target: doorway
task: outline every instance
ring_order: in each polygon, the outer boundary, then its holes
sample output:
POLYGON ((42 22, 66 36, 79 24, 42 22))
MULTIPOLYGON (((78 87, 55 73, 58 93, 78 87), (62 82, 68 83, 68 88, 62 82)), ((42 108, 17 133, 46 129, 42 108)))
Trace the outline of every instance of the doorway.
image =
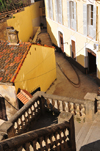
POLYGON ((71 51, 71 55, 74 60, 76 59, 75 52, 75 41, 71 40, 72 50, 71 51))
POLYGON ((63 39, 63 35, 59 30, 59 38, 61 51, 64 53, 64 44, 63 39))
POLYGON ((92 76, 96 76, 96 54, 90 50, 88 48, 87 52, 88 50, 88 73, 94 75, 92 76))

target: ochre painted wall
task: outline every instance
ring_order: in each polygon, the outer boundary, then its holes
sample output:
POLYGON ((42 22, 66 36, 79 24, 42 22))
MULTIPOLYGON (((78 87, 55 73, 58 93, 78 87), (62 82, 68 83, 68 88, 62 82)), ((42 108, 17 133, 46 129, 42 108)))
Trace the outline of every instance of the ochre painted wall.
POLYGON ((41 25, 40 24, 40 15, 39 10, 40 2, 35 2, 35 3, 27 7, 25 7, 25 10, 21 12, 17 13, 13 15, 15 18, 8 19, 7 22, 8 26, 13 26, 15 30, 16 29, 19 33, 18 32, 19 40, 23 42, 27 42, 29 39, 29 38, 33 36, 33 32, 34 28, 32 27, 37 26, 41 25))
POLYGON ((56 78, 56 70, 55 53, 54 48, 42 46, 34 45, 32 45, 24 62, 14 82, 16 89, 17 92, 18 88, 25 89, 31 93, 32 92, 39 87, 41 88, 41 91, 46 91, 52 83, 56 78))

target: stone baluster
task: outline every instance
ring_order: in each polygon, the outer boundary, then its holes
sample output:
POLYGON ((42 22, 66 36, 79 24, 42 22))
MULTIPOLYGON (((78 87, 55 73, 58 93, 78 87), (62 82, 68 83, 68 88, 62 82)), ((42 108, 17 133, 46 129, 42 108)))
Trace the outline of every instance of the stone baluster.
POLYGON ((29 151, 33 151, 33 147, 31 142, 30 141, 29 151))
POLYGON ((75 114, 78 116, 80 116, 80 111, 79 104, 77 103, 75 103, 75 114))
POLYGON ((66 111, 65 106, 66 108, 65 103, 63 100, 62 103, 63 111, 66 111))
POLYGON ((53 134, 50 134, 50 143, 51 141, 50 145, 50 149, 52 149, 53 145, 53 139, 52 141, 53 134))
POLYGON ((33 143, 33 147, 34 151, 38 151, 36 149, 36 142, 38 141, 34 140, 33 143))
POLYGON ((19 122, 20 124, 19 119, 18 117, 17 121, 18 133, 19 135, 20 131, 20 127, 19 122))
POLYGON ((18 125, 19 133, 22 129, 22 125, 21 118, 18 118, 18 125))
POLYGON ((64 142, 63 137, 64 135, 62 131, 60 131, 61 141, 61 150, 64 150, 64 142))
POLYGON ((52 105, 52 100, 54 99, 49 99, 49 100, 52 105))
POLYGON ((64 102, 65 106, 65 111, 68 112, 69 111, 68 108, 68 103, 66 102, 64 102))
POLYGON ((97 111, 99 115, 100 113, 100 100, 98 101, 97 102, 97 111))
POLYGON ((32 110, 32 119, 35 115, 34 108, 34 106, 33 104, 31 108, 32 110))
POLYGON ((49 147, 48 138, 47 134, 45 137, 46 146, 46 150, 48 151, 49 147))
POLYGON ((63 105, 61 100, 59 100, 59 107, 61 113, 63 110, 63 105))
POLYGON ((64 138, 65 146, 66 150, 68 147, 67 140, 67 136, 65 135, 66 131, 66 129, 64 129, 64 138))
POLYGON ((68 112, 72 112, 70 111, 71 107, 71 102, 68 102, 68 112))
POLYGON ((47 142, 50 149, 50 147, 51 141, 49 137, 48 137, 47 142))
POLYGON ((81 115, 82 117, 86 115, 86 109, 84 104, 79 105, 81 106, 81 115))
POLYGON ((38 106, 37 102, 35 102, 36 114, 38 114, 38 106))
POLYGON ((17 147, 16 151, 25 151, 25 150, 22 146, 18 148, 17 147))
POLYGON ((24 129, 25 125, 25 116, 24 113, 21 117, 22 125, 22 129, 24 129))
POLYGON ((57 100, 55 100, 54 108, 55 107, 57 110, 58 108, 57 100))
POLYGON ((59 100, 57 100, 58 108, 59 112, 60 110, 60 104, 59 100))
POLYGON ((44 137, 42 143, 43 151, 44 151, 45 148, 46 150, 46 143, 44 137))
POLYGON ((24 147, 25 145, 25 151, 31 151, 29 149, 30 143, 25 143, 24 147))
POLYGON ((52 108, 54 111, 55 102, 54 98, 53 100, 52 98, 52 108))
POLYGON ((73 107, 75 107, 74 103, 70 103, 70 112, 73 114, 75 114, 75 108, 73 107))
POLYGON ((44 150, 42 145, 43 137, 41 137, 39 138, 39 142, 41 150, 41 151, 45 151, 44 150))
POLYGON ((27 125, 28 121, 28 114, 26 110, 25 115, 25 125, 27 125))
POLYGON ((32 115, 31 108, 28 109, 29 121, 33 120, 32 119, 32 115))
POLYGON ((57 149, 55 150, 60 151, 58 144, 59 142, 57 138, 58 132, 56 132, 55 135, 55 139, 56 147, 57 149))
POLYGON ((50 101, 47 97, 46 102, 47 108, 50 109, 50 101))
POLYGON ((40 148, 40 144, 38 140, 36 143, 36 150, 40 150, 41 146, 40 148))
POLYGON ((18 133, 18 127, 17 122, 14 122, 14 125, 15 135, 19 134, 18 133))

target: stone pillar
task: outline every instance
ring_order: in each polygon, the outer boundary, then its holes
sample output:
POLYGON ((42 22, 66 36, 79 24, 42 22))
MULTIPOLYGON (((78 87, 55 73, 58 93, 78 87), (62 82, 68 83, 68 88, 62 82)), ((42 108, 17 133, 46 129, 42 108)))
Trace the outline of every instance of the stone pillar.
POLYGON ((95 93, 87 93, 84 98, 85 99, 86 111, 86 120, 87 122, 90 121, 94 120, 95 109, 95 105, 97 94, 95 93))
POLYGON ((96 97, 97 103, 97 113, 100 114, 100 96, 98 96, 96 97))

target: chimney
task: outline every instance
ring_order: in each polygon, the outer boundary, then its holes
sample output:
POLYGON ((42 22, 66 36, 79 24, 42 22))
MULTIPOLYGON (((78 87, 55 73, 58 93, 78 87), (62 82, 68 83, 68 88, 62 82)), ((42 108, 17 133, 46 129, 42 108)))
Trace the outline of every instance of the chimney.
POLYGON ((15 45, 19 42, 18 37, 18 31, 17 31, 11 27, 8 27, 7 29, 7 33, 9 45, 15 45))

